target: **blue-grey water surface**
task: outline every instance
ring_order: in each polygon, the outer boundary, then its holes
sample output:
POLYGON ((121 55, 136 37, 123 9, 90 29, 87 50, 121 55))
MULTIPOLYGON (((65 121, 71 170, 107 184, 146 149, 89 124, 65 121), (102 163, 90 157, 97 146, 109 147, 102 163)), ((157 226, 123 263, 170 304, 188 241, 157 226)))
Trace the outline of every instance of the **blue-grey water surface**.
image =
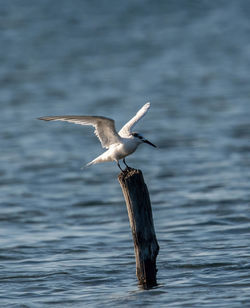
POLYGON ((0 307, 250 307, 250 186, 250 1, 167 0, 89 1, 10 0, 0 3, 0 200, 0 307), (137 284, 132 238, 125 204, 117 178, 119 170, 115 163, 100 164, 87 169, 80 168, 103 151, 91 128, 60 122, 49 123, 38 121, 37 117, 49 115, 78 114, 102 115, 116 119, 116 125, 119 129, 147 101, 151 101, 151 109, 137 128, 149 140, 158 145, 159 150, 143 144, 127 161, 133 167, 142 169, 151 197, 156 234, 161 249, 157 259, 159 286, 150 290, 142 290, 137 284))

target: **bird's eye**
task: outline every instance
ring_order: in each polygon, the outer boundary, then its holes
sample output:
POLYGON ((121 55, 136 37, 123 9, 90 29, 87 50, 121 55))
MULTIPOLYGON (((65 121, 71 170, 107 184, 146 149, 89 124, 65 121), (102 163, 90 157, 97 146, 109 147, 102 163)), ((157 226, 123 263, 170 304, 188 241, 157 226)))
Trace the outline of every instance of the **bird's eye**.
POLYGON ((138 134, 137 133, 133 133, 131 134, 135 137, 138 137, 138 134))

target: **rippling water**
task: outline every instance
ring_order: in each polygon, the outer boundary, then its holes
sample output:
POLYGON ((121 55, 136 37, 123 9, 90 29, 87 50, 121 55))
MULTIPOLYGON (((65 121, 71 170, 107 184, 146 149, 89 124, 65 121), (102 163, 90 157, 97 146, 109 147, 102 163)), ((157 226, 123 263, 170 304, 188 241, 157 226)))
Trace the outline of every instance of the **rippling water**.
POLYGON ((1 198, 0 219, 1 236, 0 241, 0 289, 1 307, 240 307, 250 307, 250 263, 249 259, 250 203, 250 86, 250 6, 249 1, 92 1, 49 1, 13 0, 1 2, 0 13, 0 84, 1 119, 0 124, 0 194, 1 198), (158 150, 143 145, 127 161, 133 167, 142 169, 150 192, 157 238, 161 249, 157 259, 159 287, 146 291, 137 286, 132 238, 125 205, 117 179, 119 169, 112 162, 83 170, 79 168, 103 152, 91 128, 61 123, 46 123, 36 120, 38 116, 68 114, 97 114, 114 118, 118 129, 149 99, 152 104, 151 110, 138 128, 150 140, 159 146, 158 150))

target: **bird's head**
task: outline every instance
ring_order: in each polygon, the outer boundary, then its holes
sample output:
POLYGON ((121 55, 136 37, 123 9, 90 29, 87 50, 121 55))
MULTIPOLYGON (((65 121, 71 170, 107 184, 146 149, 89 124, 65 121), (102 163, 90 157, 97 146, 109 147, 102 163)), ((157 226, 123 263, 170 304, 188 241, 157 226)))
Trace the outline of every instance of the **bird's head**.
POLYGON ((146 143, 156 148, 157 146, 153 144, 149 141, 147 140, 142 136, 138 133, 134 132, 133 131, 132 135, 136 141, 140 144, 141 143, 146 143))

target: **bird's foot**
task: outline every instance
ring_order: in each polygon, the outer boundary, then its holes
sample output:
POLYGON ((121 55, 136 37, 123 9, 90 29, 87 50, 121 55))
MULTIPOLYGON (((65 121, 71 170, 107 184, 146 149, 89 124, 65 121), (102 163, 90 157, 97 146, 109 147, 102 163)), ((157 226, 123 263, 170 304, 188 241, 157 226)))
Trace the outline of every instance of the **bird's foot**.
POLYGON ((128 166, 127 166, 125 170, 125 171, 129 171, 128 172, 132 170, 134 168, 132 168, 128 166))
POLYGON ((126 169, 124 170, 129 171, 130 171, 134 168, 129 167, 126 162, 124 158, 123 161, 124 165, 125 163, 126 169))

